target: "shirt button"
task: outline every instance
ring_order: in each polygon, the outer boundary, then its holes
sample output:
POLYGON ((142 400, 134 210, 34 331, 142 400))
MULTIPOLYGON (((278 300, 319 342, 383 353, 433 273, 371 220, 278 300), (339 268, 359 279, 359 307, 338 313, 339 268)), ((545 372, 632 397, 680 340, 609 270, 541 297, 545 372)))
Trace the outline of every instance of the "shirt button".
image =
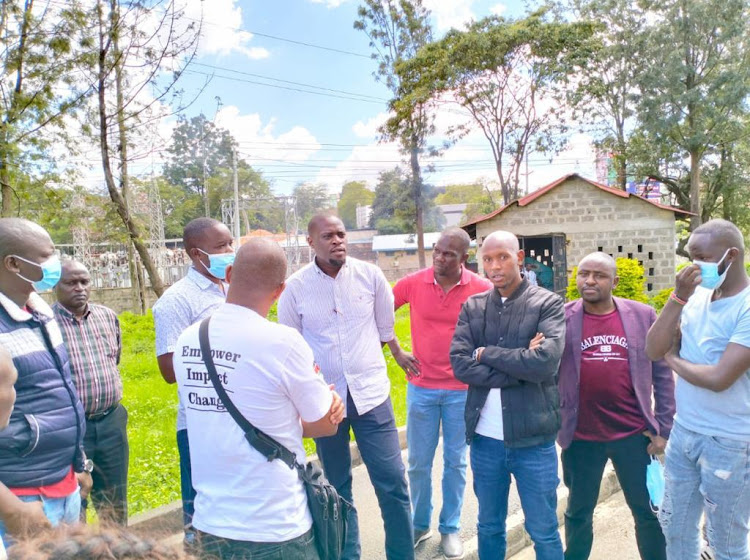
POLYGON ((500 337, 499 340, 502 341, 503 341, 503 337, 500 337))

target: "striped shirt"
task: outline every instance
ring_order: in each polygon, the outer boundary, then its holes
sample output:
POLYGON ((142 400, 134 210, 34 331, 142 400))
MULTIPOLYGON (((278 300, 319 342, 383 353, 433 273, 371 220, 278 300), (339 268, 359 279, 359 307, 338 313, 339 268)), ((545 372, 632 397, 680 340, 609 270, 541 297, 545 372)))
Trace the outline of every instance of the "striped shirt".
POLYGON ((333 385, 345 403, 349 391, 359 414, 363 414, 383 403, 389 395, 390 386, 381 344, 394 338, 394 303, 392 291, 382 271, 375 265, 349 257, 334 279, 321 270, 314 261, 298 271, 287 280, 286 287, 279 300, 278 311, 279 321, 298 330, 313 350, 315 359, 328 383, 333 385))
POLYGON ((73 380, 87 416, 96 415, 110 410, 122 400, 122 383, 118 367, 122 347, 119 320, 112 310, 104 306, 89 303, 85 312, 79 319, 59 303, 55 303, 52 307, 61 330, 70 361, 73 380))

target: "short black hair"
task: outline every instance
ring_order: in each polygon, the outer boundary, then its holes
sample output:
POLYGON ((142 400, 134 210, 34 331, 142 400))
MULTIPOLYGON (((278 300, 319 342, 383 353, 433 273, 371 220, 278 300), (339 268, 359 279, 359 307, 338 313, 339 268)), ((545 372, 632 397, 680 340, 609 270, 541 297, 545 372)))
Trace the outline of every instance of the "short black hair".
POLYGON ((34 236, 44 235, 48 237, 47 231, 34 222, 20 218, 9 217, 7 218, 0 218, 0 260, 9 255, 16 255, 23 256, 31 244, 39 238, 34 236))
POLYGON ((206 231, 223 223, 215 219, 206 217, 201 217, 190 221, 185 227, 183 231, 183 241, 185 250, 196 247, 200 239, 206 231))
POLYGON ((744 238, 738 227, 728 220, 720 219, 713 219, 703 224, 694 230, 692 234, 706 234, 710 235, 713 242, 723 241, 729 247, 735 247, 744 253, 744 238))

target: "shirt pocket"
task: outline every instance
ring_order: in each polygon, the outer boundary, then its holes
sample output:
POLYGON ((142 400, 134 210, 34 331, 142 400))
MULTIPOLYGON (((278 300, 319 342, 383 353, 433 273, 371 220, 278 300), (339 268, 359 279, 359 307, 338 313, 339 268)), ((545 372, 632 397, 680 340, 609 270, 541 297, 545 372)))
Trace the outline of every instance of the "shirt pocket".
POLYGON ((374 304, 375 298, 372 292, 364 290, 354 290, 349 294, 348 301, 349 305, 347 310, 343 310, 344 315, 350 314, 357 319, 364 319, 374 315, 374 304))
POLYGON ((95 336, 97 344, 100 348, 102 348, 106 356, 114 361, 117 361, 118 349, 117 341, 114 335, 106 333, 97 333, 95 336))

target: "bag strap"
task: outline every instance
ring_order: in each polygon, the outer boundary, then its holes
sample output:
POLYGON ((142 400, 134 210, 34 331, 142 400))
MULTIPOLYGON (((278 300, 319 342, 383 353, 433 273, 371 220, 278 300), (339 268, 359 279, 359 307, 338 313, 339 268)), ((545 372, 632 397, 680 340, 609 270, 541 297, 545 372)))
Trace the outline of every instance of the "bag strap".
POLYGON ((209 337, 209 329, 210 317, 206 317, 201 323, 199 330, 199 336, 200 346, 204 362, 215 390, 224 406, 234 420, 245 433, 245 437, 252 447, 264 456, 269 462, 278 459, 285 463, 291 469, 302 469, 301 465, 297 462, 296 455, 287 448, 251 424, 236 407, 229 397, 219 378, 211 352, 209 337))

